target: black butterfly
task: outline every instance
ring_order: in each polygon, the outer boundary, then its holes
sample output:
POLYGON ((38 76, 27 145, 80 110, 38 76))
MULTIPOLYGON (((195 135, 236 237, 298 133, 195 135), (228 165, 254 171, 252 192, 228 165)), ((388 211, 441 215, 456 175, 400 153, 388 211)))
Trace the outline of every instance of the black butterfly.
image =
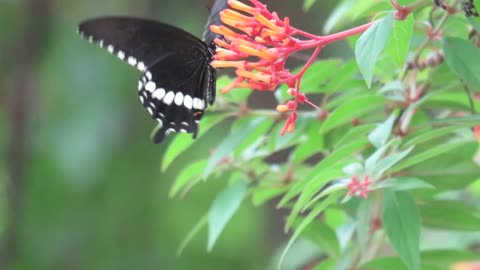
POLYGON ((215 100, 216 80, 216 71, 210 64, 215 50, 214 39, 218 36, 207 29, 212 24, 220 24, 218 13, 226 7, 226 0, 217 0, 211 11, 211 15, 207 23, 203 41, 185 31, 170 25, 146 19, 122 17, 104 17, 85 21, 79 25, 78 32, 92 43, 96 43, 143 73, 138 83, 138 94, 143 105, 147 109, 151 116, 159 122, 159 127, 156 131, 153 138, 154 143, 159 143, 168 135, 173 132, 182 132, 193 133, 194 139, 198 131, 198 124, 207 106, 213 104, 215 100))

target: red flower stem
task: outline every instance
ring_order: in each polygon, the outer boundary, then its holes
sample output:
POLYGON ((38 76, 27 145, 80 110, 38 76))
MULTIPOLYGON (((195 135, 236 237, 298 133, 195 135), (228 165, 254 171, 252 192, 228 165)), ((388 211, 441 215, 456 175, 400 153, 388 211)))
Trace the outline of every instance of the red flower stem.
POLYGON ((365 32, 368 28, 374 24, 376 22, 371 22, 366 24, 350 29, 340 32, 326 36, 318 37, 316 38, 321 40, 326 44, 342 40, 351 36, 365 32))
POLYGON ((309 67, 314 61, 320 52, 323 46, 317 46, 315 50, 310 57, 303 67, 300 72, 296 75, 297 79, 300 79, 309 67))

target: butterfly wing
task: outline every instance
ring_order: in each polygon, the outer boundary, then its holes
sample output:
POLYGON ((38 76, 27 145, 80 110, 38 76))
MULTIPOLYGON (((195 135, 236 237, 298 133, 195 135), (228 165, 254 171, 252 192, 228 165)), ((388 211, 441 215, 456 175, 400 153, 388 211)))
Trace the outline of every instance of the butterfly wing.
POLYGON ((202 116, 207 104, 212 104, 214 100, 216 74, 214 69, 209 65, 212 53, 204 42, 192 35, 180 29, 166 24, 144 19, 116 17, 106 17, 86 21, 79 26, 79 32, 92 43, 96 43, 144 73, 139 81, 138 93, 143 105, 160 124, 154 137, 154 143, 160 143, 164 137, 172 132, 186 132, 196 134, 198 130, 198 122, 202 116))
POLYGON ((208 103, 205 93, 212 87, 210 80, 211 72, 207 59, 190 60, 190 55, 185 55, 174 53, 153 64, 145 73, 139 81, 138 94, 144 106, 149 112, 152 117, 158 121, 160 125, 154 135, 153 139, 155 143, 159 143, 168 135, 173 132, 181 132, 194 133, 194 138, 198 130, 198 123, 202 117, 208 103))
POLYGON ((210 26, 213 25, 222 25, 222 23, 220 17, 220 12, 225 9, 228 5, 228 4, 227 0, 216 0, 213 5, 211 9, 210 15, 208 19, 205 27, 205 31, 203 35, 203 39, 207 45, 209 45, 213 43, 214 39, 218 37, 218 34, 214 33, 210 31, 210 26))
POLYGON ((161 58, 169 54, 178 50, 184 50, 193 47, 206 48, 205 44, 199 39, 189 33, 170 25, 151 20, 146 19, 122 17, 102 17, 85 21, 79 25, 78 32, 92 43, 96 43, 101 47, 105 48, 111 53, 143 72, 150 66, 161 58))

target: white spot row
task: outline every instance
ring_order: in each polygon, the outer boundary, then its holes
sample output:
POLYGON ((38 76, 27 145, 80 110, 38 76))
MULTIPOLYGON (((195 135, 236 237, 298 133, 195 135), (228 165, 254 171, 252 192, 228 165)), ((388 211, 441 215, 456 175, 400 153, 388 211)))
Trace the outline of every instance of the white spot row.
MULTIPOLYGON (((123 60, 127 60, 127 63, 132 66, 135 67, 142 72, 145 72, 147 69, 144 63, 141 61, 132 56, 127 57, 124 51, 120 50, 116 53, 116 54, 119 59, 123 60)), ((111 45, 107 45, 107 51, 113 54, 115 53, 115 49, 113 45, 109 44, 111 45)), ((88 40, 91 44, 95 41, 93 36, 88 36, 88 40)), ((104 40, 100 40, 98 43, 99 46, 103 48, 104 46, 104 40)), ((84 33, 77 30, 78 33, 83 37, 84 37, 84 33)))
MULTIPOLYGON (((152 97, 160 101, 163 101, 166 105, 170 105, 174 103, 178 106, 184 105, 187 109, 192 110, 190 109, 205 110, 205 100, 197 98, 193 98, 180 92, 175 93, 172 91, 166 92, 164 88, 156 88, 157 86, 155 82, 150 80, 143 84, 146 81, 144 76, 139 83, 138 87, 140 91, 143 87, 147 91, 151 93, 152 97)), ((146 77, 151 77, 150 72, 147 72, 146 77)))

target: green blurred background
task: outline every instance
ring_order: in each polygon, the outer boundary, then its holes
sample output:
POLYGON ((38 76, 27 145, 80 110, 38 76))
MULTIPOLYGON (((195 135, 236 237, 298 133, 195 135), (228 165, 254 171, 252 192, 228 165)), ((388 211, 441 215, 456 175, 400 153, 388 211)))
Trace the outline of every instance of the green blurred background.
MULTIPOLYGON (((224 184, 221 179, 199 185, 184 198, 168 198, 168 191, 173 181, 173 176, 162 175, 160 168, 162 154, 169 141, 161 145, 153 145, 148 136, 155 125, 138 101, 136 89, 138 74, 127 65, 76 35, 76 26, 82 20, 96 16, 120 14, 154 18, 180 27, 201 36, 212 0, 83 0, 0 0, 0 145, 4 160, 0 165, 0 269, 103 269, 269 269, 276 254, 286 238, 282 230, 283 225, 281 213, 274 209, 274 204, 261 208, 255 208, 247 201, 233 219, 211 253, 206 252, 206 231, 193 240, 180 257, 175 256, 176 250, 187 233, 206 212, 215 195, 224 184)), ((299 1, 266 1, 271 9, 291 18, 292 24, 315 33, 320 33, 321 25, 335 1, 318 1, 311 11, 305 14, 299 1)), ((334 52, 328 48, 323 52, 324 56, 334 52)), ((181 159, 175 166, 182 168, 181 159)))

